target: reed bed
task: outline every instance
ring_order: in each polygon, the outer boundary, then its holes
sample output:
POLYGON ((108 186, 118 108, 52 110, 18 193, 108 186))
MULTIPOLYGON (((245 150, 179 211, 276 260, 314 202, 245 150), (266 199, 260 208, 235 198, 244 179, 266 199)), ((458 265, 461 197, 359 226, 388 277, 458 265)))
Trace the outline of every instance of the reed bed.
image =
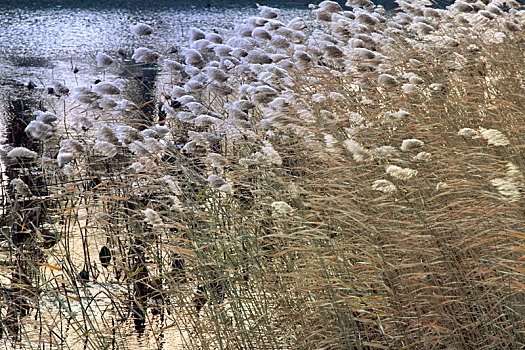
POLYGON ((515 2, 469 3, 459 1, 445 9, 435 9, 423 3, 398 1, 400 7, 390 14, 366 1, 349 2, 350 12, 327 0, 313 9, 312 17, 278 23, 278 10, 260 6, 261 17, 250 18, 226 41, 194 29, 188 34, 194 50, 164 58, 147 50, 135 51, 134 60, 156 67, 161 59, 169 59, 147 100, 137 106, 125 101, 125 91, 117 87, 115 105, 102 100, 109 92, 100 86, 63 93, 48 99, 47 110, 58 118, 47 122, 54 129, 53 135, 36 137, 43 141, 35 152, 14 154, 12 145, 3 146, 3 162, 21 181, 4 182, 7 205, 2 230, 2 301, 0 309, 4 348, 130 349, 134 348, 235 349, 521 349, 525 344, 524 220, 523 131, 525 112, 524 16, 521 6, 515 2), (150 115, 143 113, 146 106, 154 107, 150 115))

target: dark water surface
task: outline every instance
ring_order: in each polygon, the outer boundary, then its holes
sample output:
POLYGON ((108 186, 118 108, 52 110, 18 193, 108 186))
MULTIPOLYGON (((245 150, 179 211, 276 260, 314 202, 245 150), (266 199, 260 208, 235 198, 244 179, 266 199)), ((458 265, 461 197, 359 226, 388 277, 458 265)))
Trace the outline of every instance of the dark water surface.
MULTIPOLYGON (((233 7, 254 7, 257 3, 261 5, 274 6, 281 8, 285 7, 292 8, 305 8, 311 3, 317 3, 321 1, 297 0, 280 1, 278 0, 192 0, 187 1, 175 0, 117 0, 109 1, 83 0, 3 0, 0 6, 20 8, 21 7, 28 7, 32 8, 39 7, 54 7, 58 6, 66 8, 94 8, 98 9, 105 8, 124 8, 140 10, 156 8, 157 9, 177 9, 193 7, 197 8, 212 7, 222 8, 233 7)), ((339 0, 340 5, 344 5, 345 1, 339 0)))
MULTIPOLYGON (((214 31, 227 35, 234 27, 248 17, 257 14, 256 2, 228 1, 212 1, 209 7, 207 2, 177 1, 87 1, 24 1, 0 0, 0 114, 6 114, 6 100, 24 98, 27 94, 26 87, 31 81, 41 92, 53 80, 59 80, 70 88, 91 84, 96 79, 116 78, 119 74, 117 67, 104 70, 96 67, 95 60, 97 53, 104 52, 115 58, 118 49, 122 49, 130 55, 137 47, 148 47, 162 54, 171 48, 187 45, 185 36, 189 28, 194 26, 207 31, 214 31), (143 38, 131 34, 130 27, 138 22, 147 23, 155 29, 153 35, 143 38)), ((283 2, 282 15, 289 18, 298 15, 308 15, 307 2, 303 1, 283 2)), ((5 131, 5 119, 2 115, 0 119, 0 135, 5 131)))

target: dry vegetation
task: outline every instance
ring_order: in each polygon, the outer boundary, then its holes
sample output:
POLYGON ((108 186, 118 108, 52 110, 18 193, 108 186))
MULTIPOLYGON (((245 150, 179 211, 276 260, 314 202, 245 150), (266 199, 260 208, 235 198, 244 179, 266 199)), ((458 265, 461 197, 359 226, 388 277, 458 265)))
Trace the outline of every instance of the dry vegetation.
MULTIPOLYGON (((164 108, 168 119, 148 125, 139 110, 112 112, 90 109, 78 102, 66 107, 63 96, 53 100, 49 108, 66 120, 57 127, 62 138, 76 139, 81 147, 60 143, 57 134, 47 140, 31 167, 40 169, 47 191, 39 197, 30 178, 21 176, 33 193, 10 190, 2 234, 5 264, 2 268, 1 314, 4 347, 51 348, 127 349, 137 340, 145 348, 177 348, 162 337, 177 332, 180 347, 198 349, 522 349, 525 345, 525 254, 524 167, 525 81, 523 11, 510 10, 490 20, 473 10, 463 15, 461 4, 428 16, 433 33, 421 33, 418 19, 396 31, 395 17, 373 25, 375 57, 364 58, 352 45, 353 29, 344 34, 334 22, 322 22, 324 14, 334 12, 326 2, 315 12, 320 21, 310 22, 304 44, 313 61, 309 63, 295 56, 293 44, 281 59, 291 61, 284 78, 269 65, 247 68, 252 74, 242 74, 232 68, 227 83, 235 88, 228 94, 215 93, 217 87, 189 92, 217 120, 197 121, 190 101, 175 107, 169 95, 164 108), (113 128, 117 153, 109 157, 96 152, 102 125, 123 125, 123 116, 136 131, 113 128), (227 105, 244 98, 254 102, 245 121, 234 119, 227 105), (238 87, 253 81, 275 87, 275 96, 238 87), (342 55, 330 49, 313 27, 335 38, 342 55), (96 124, 86 127, 68 123, 80 113, 96 124), (70 158, 58 158, 59 151, 73 153, 70 158), (260 72, 271 71, 275 76, 261 78, 260 72), (42 210, 37 220, 31 208, 42 210)), ((399 3, 410 16, 424 5, 399 3)), ((182 85, 189 77, 175 74, 175 85, 182 85)))

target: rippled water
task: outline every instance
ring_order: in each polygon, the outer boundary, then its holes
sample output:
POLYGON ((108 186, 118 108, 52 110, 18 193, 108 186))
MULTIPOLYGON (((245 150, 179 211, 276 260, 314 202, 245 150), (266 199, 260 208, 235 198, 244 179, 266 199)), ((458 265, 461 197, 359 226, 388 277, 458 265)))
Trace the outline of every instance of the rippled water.
MULTIPOLYGON (((243 7, 220 7, 161 6, 142 9, 138 1, 131 1, 127 3, 136 5, 123 8, 111 8, 107 6, 77 8, 69 7, 57 7, 39 8, 24 6, 17 8, 0 3, 0 114, 5 114, 5 104, 8 99, 16 98, 27 93, 26 85, 31 81, 41 90, 53 79, 60 80, 70 87, 89 84, 96 79, 120 74, 115 68, 103 71, 95 66, 95 59, 97 52, 104 52, 114 57, 118 49, 123 49, 130 53, 137 47, 146 46, 164 54, 171 46, 183 46, 186 42, 185 35, 190 27, 194 26, 207 31, 215 30, 220 33, 226 33, 249 16, 258 13, 255 5, 243 7), (130 26, 138 22, 146 23, 154 27, 154 34, 145 38, 135 37, 130 30, 130 26), (78 68, 77 75, 72 72, 74 67, 78 68)), ((301 8, 288 7, 282 10, 283 17, 306 15, 308 10, 303 2, 301 8)), ((6 122, 0 119, 0 134, 4 132, 6 122)), ((21 0, 21 5, 28 2, 21 0)))
MULTIPOLYGON (((37 106, 39 99, 46 98, 44 87, 54 79, 61 81, 71 88, 92 83, 98 78, 112 79, 120 74, 119 68, 113 68, 105 71, 96 67, 95 60, 97 52, 104 52, 114 57, 118 49, 123 49, 129 53, 138 47, 145 46, 164 53, 172 46, 183 46, 185 42, 185 34, 192 25, 207 31, 215 30, 225 34, 233 29, 234 25, 257 12, 255 6, 250 7, 163 9, 138 10, 134 8, 117 9, 113 8, 33 8, 29 7, 3 8, 0 0, 0 129, 7 124, 3 118, 7 114, 6 102, 11 99, 18 99, 33 105, 31 109, 37 106), (146 38, 139 38, 131 34, 129 27, 138 22, 146 23, 154 27, 154 34, 146 38), (31 91, 25 86, 31 80, 38 88, 31 91), (74 66, 80 70, 73 74, 74 66)), ((127 341, 135 346, 127 348, 144 350, 158 348, 155 342, 157 335, 140 335, 135 333, 130 323, 122 328, 122 334, 130 337, 127 341)), ((164 349, 182 349, 181 342, 177 329, 174 328, 163 333, 164 349)), ((32 319, 27 318, 23 328, 34 333, 27 334, 27 340, 36 345, 40 336, 39 329, 40 324, 32 319)), ((41 301, 41 316, 50 320, 55 320, 57 316, 53 313, 57 309, 44 296, 41 301)), ((69 348, 82 348, 82 344, 77 341, 79 337, 75 332, 63 332, 72 339, 65 339, 69 348)), ((288 17, 306 14, 307 10, 287 8, 283 12, 283 16, 288 17)), ((82 257, 77 266, 82 266, 83 258, 82 243, 71 245, 78 248, 78 252, 72 251, 73 256, 82 257)), ((10 349, 12 344, 0 342, 0 349, 10 349)), ((94 283, 89 289, 94 294, 98 294, 94 283)), ((113 285, 105 283, 106 290, 113 285)), ((102 304, 108 300, 95 300, 102 304)), ((63 326, 63 319, 57 325, 63 326)), ((89 247, 98 247, 95 243, 89 247)), ((80 315, 80 311, 72 310, 80 315)), ((3 177, 0 181, 7 181, 3 177)), ((0 164, 0 170, 4 167, 0 164)))
POLYGON ((233 25, 247 16, 255 13, 255 8, 231 8, 227 9, 190 9, 181 11, 175 10, 140 11, 109 9, 94 10, 90 9, 45 9, 37 10, 19 9, 0 12, 0 75, 5 79, 46 79, 48 70, 55 69, 53 77, 60 79, 70 72, 63 70, 72 64, 93 62, 97 52, 115 53, 120 48, 129 49, 140 46, 146 46, 162 52, 174 45, 180 45, 188 28, 194 26, 209 30, 216 28, 223 32, 232 29, 233 25), (138 22, 144 22, 154 27, 155 34, 146 38, 137 38, 130 33, 129 26, 138 22))

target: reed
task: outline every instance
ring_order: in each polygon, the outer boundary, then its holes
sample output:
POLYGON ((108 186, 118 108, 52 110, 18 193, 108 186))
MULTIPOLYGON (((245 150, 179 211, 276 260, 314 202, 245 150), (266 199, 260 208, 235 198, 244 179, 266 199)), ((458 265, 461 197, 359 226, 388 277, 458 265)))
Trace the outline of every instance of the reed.
MULTIPOLYGON (((1 307, 4 349, 18 346, 105 349, 151 348, 224 349, 363 349, 522 348, 525 343, 525 309, 523 207, 525 184, 522 148, 525 98, 523 9, 513 2, 486 4, 459 2, 446 9, 434 9, 417 2, 399 1, 400 10, 388 14, 367 1, 352 2, 353 11, 343 11, 336 3, 325 1, 314 9, 312 18, 279 22, 278 11, 261 6, 261 16, 248 19, 229 40, 193 28, 190 46, 181 57, 166 57, 165 71, 158 74, 152 100, 132 104, 116 81, 48 99, 47 109, 59 118, 43 118, 29 130, 43 141, 38 150, 14 153, 11 145, 3 146, 1 156, 12 182, 3 182, 6 204, 2 232, 3 257, 1 307), (36 178, 45 185, 46 193, 37 192, 36 178), (154 114, 144 114, 146 105, 154 114)), ((138 50, 148 64, 158 68, 157 53, 143 47, 138 50)))

